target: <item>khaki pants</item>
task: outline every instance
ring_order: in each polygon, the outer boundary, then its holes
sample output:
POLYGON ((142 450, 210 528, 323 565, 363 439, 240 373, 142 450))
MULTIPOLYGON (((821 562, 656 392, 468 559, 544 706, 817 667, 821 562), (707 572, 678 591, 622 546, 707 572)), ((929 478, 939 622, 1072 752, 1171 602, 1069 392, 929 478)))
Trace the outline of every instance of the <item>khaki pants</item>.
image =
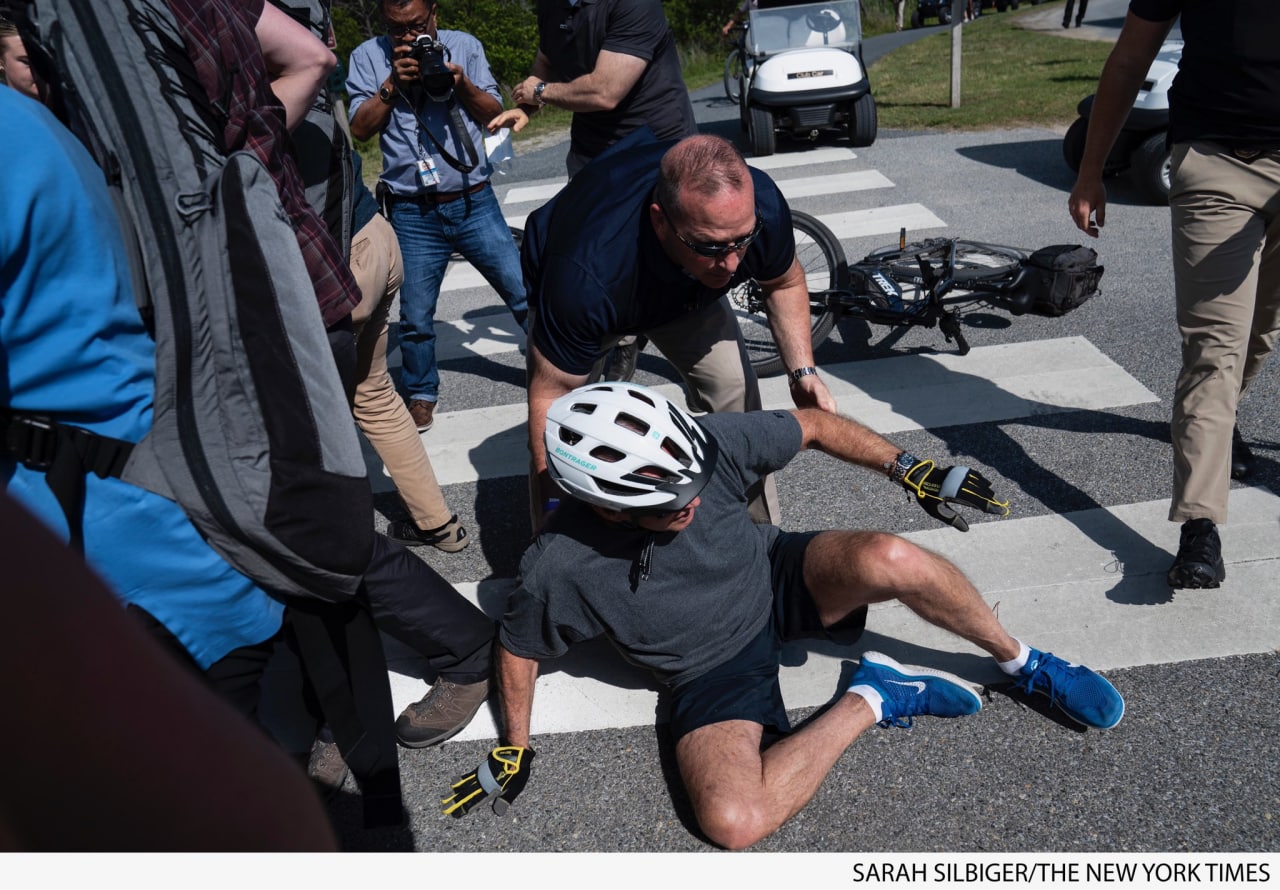
POLYGON ((1174 456, 1174 484, 1169 519, 1179 522, 1197 518, 1226 522, 1232 433, 1238 401, 1257 374, 1280 333, 1280 151, 1267 152, 1248 163, 1216 144, 1194 142, 1174 146, 1171 203, 1172 240, 1178 323, 1182 339, 1182 367, 1175 389, 1172 429, 1174 456))
POLYGON ((453 516, 446 504, 420 435, 388 372, 387 359, 389 312, 401 285, 403 273, 400 250, 393 229, 383 216, 376 216, 352 238, 351 267, 363 297, 352 318, 357 344, 357 383, 353 412, 357 423, 386 466, 414 522, 425 531, 446 524, 453 516))

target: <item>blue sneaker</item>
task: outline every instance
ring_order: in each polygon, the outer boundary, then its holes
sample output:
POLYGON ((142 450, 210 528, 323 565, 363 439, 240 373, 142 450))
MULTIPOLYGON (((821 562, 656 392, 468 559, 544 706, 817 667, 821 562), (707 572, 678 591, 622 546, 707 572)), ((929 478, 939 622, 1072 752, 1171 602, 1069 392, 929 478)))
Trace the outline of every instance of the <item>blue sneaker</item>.
POLYGON ((911 727, 915 715, 954 717, 977 713, 981 707, 981 699, 973 687, 957 676, 934 669, 904 665, 881 653, 867 652, 862 655, 860 667, 851 680, 850 692, 860 686, 867 686, 879 693, 883 700, 881 726, 911 727))
POLYGON ((1080 724, 1099 729, 1108 729, 1118 725, 1124 713, 1124 703, 1122 697, 1108 681, 1086 666, 1069 663, 1049 653, 1031 649, 1028 661, 1014 681, 1016 686, 1026 692, 1045 695, 1069 717, 1080 724))

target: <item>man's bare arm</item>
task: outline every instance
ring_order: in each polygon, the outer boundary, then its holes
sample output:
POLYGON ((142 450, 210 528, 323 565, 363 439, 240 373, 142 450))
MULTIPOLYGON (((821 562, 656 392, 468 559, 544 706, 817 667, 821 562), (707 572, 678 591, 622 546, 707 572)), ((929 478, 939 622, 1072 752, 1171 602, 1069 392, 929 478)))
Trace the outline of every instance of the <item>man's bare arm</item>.
POLYGON ((537 481, 531 488, 535 501, 533 505, 536 514, 547 501, 558 497, 558 490, 548 475, 544 438, 547 410, 556 399, 588 381, 588 375, 575 375, 562 371, 541 353, 531 337, 527 346, 528 385, 527 392, 529 414, 528 419, 530 462, 530 474, 537 481))
POLYGON ((1106 192, 1102 180, 1104 164, 1127 117, 1134 100, 1151 64, 1175 21, 1149 22, 1129 12, 1117 42, 1104 66, 1090 113, 1087 137, 1075 185, 1069 198, 1069 213, 1078 228, 1092 237, 1097 237, 1098 229, 1105 225, 1106 192))
POLYGON ((530 746, 532 705, 539 665, 536 660, 521 657, 512 653, 499 643, 497 647, 496 676, 501 712, 504 724, 503 735, 506 744, 526 748, 530 746))
POLYGON ((262 50, 273 92, 285 108, 287 126, 291 131, 303 120, 337 63, 337 59, 324 43, 303 26, 268 2, 264 7, 255 29, 262 50))
MULTIPOLYGON (((814 365, 811 335, 811 318, 808 289, 803 270, 796 258, 782 278, 760 282, 765 294, 765 304, 772 332, 785 368, 789 371, 814 365)), ((798 407, 816 407, 834 413, 838 407, 826 386, 816 374, 803 377, 791 387, 792 399, 798 407)))
POLYGON ((638 81, 649 63, 637 56, 603 50, 599 53, 594 71, 567 82, 550 81, 539 75, 535 65, 535 73, 517 85, 513 91, 513 100, 520 105, 537 105, 533 92, 539 82, 546 82, 541 98, 543 102, 575 112, 612 111, 627 96, 638 81))
POLYGON ((792 412, 801 425, 803 448, 819 450, 845 462, 872 470, 879 473, 886 473, 885 465, 893 462, 902 449, 867 427, 850 418, 812 408, 800 408, 792 412))

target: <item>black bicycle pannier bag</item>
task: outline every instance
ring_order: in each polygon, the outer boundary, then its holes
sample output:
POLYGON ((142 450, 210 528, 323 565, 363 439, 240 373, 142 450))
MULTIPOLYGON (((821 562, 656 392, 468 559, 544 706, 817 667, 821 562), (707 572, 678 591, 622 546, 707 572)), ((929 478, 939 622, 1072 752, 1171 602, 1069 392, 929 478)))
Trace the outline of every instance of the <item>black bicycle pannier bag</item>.
POLYGON ((1026 287, 1031 299, 1031 311, 1042 316, 1057 317, 1072 311, 1096 294, 1104 269, 1097 261, 1097 253, 1093 249, 1078 245, 1053 245, 1034 251, 1026 261, 1027 276, 1026 287))

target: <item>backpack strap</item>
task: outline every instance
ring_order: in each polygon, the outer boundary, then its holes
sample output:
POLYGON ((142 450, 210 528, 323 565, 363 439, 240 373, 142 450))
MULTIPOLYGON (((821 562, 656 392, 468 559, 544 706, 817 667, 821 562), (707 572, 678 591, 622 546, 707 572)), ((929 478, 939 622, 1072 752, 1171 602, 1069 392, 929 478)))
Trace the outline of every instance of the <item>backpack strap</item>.
POLYGON ((309 683, 342 755, 360 784, 365 828, 401 825, 404 817, 394 722, 387 717, 394 712, 381 638, 363 595, 345 603, 328 603, 296 597, 287 598, 287 628, 309 683))
POLYGON ((61 423, 46 415, 0 412, 0 456, 12 458, 26 467, 46 474, 46 482, 62 509, 68 525, 68 546, 83 555, 83 511, 87 474, 92 473, 101 478, 119 478, 134 447, 134 443, 100 435, 85 429, 61 423))

